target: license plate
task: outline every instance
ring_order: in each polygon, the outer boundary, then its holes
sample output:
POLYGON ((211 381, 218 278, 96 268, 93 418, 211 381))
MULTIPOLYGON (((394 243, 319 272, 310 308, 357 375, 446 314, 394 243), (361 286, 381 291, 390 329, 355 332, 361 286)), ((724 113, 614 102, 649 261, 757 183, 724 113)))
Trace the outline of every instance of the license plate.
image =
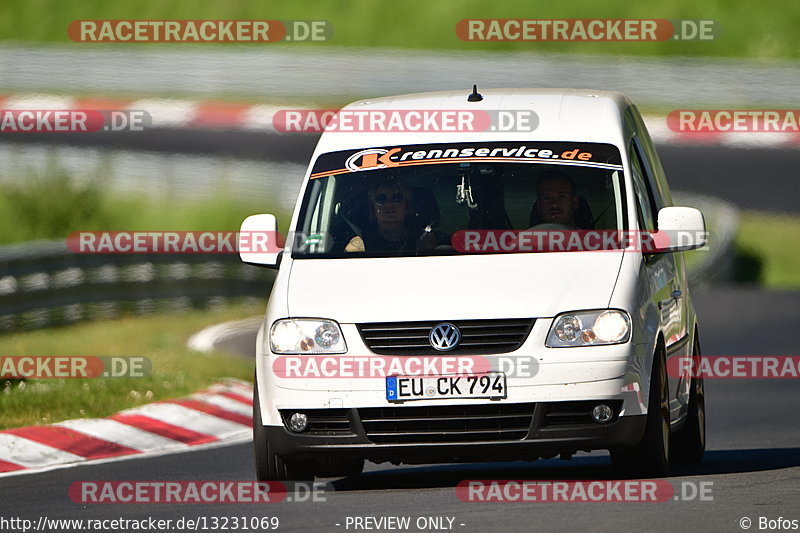
POLYGON ((386 398, 390 401, 404 401, 434 399, 469 398, 496 399, 502 399, 507 397, 506 375, 498 371, 480 374, 470 375, 416 376, 386 376, 386 398))

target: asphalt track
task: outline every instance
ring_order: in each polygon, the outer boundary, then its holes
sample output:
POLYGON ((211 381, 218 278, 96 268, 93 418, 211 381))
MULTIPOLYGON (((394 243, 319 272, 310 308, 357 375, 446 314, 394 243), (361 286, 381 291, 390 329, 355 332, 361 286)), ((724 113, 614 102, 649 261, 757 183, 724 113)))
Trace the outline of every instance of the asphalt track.
MULTIPOLYGON (((395 467, 369 464, 366 472, 357 478, 333 480, 334 490, 325 493, 326 502, 297 501, 268 504, 77 504, 68 497, 69 485, 76 481, 122 480, 160 481, 189 480, 252 480, 254 475, 249 443, 152 458, 145 458, 0 478, 0 508, 4 517, 12 516, 37 520, 41 515, 50 518, 159 518, 243 516, 278 516, 281 531, 345 531, 347 516, 411 516, 441 516, 454 517, 455 532, 580 530, 611 531, 634 527, 655 531, 737 531, 741 517, 750 517, 756 530, 759 517, 800 519, 800 410, 798 406, 799 380, 707 380, 708 450, 702 465, 677 470, 669 480, 676 488, 683 482, 712 482, 713 501, 671 501, 655 503, 463 503, 456 497, 455 486, 462 479, 590 480, 615 478, 604 453, 578 456, 571 461, 550 460, 531 463, 505 463, 395 467)), ((696 294, 705 354, 714 355, 785 355, 795 353, 800 292, 767 292, 755 289, 719 288, 696 294)))
MULTIPOLYGON (((68 489, 74 481, 125 480, 158 481, 193 480, 253 480, 254 474, 249 443, 157 457, 143 458, 0 478, 0 516, 37 520, 41 517, 116 519, 278 516, 281 531, 354 531, 345 527, 347 517, 411 516, 453 517, 455 531, 616 531, 633 528, 655 531, 741 531, 740 518, 750 517, 753 530, 758 530, 760 517, 800 519, 800 381, 796 380, 707 380, 708 451, 702 465, 677 469, 669 480, 676 488, 682 483, 711 482, 713 501, 669 501, 656 503, 461 503, 454 488, 463 479, 591 480, 615 478, 604 453, 576 456, 573 460, 460 465, 406 466, 369 465, 361 477, 337 480, 322 502, 297 501, 268 504, 77 504, 69 498, 68 489)), ((666 147, 660 149, 673 188, 695 192, 710 192, 750 209, 797 212, 796 152, 777 150, 736 150, 706 147, 688 148, 666 147)), ((795 355, 799 328, 800 292, 769 292, 754 288, 721 287, 694 294, 701 322, 701 337, 706 355, 795 355)), ((239 146, 238 156, 266 158, 277 149, 252 135, 240 137, 217 135, 218 144, 239 146)), ((283 158, 298 161, 311 149, 313 138, 286 147, 283 158)), ((191 133, 173 143, 191 143, 191 133)))

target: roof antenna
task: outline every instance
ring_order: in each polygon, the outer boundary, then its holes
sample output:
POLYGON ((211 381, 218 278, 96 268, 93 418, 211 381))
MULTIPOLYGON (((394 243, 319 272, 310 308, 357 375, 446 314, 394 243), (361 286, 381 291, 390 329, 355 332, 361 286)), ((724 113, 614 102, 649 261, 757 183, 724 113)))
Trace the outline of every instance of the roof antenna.
POLYGON ((477 92, 477 85, 475 84, 474 83, 472 93, 468 96, 467 100, 470 102, 475 102, 482 101, 483 99, 482 95, 477 92))

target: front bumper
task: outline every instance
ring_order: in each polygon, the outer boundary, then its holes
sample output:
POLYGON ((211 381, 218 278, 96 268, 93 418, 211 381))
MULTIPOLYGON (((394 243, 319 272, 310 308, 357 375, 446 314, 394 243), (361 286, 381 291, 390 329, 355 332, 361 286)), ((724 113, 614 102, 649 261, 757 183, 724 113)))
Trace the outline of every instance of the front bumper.
MULTIPOLYGON (((331 431, 331 426, 325 426, 312 434, 291 432, 283 426, 264 426, 263 434, 270 444, 270 449, 279 456, 323 460, 365 459, 378 463, 385 462, 413 464, 452 462, 531 460, 584 451, 627 448, 636 445, 644 434, 646 415, 619 416, 607 424, 600 424, 578 418, 563 418, 554 425, 551 412, 569 413, 580 402, 544 402, 533 404, 519 404, 519 411, 530 410, 530 425, 525 429, 486 431, 486 439, 472 431, 436 432, 437 424, 452 427, 453 422, 437 418, 433 415, 424 436, 410 439, 396 427, 375 422, 375 415, 366 415, 367 410, 352 408, 334 410, 339 421, 346 419, 349 423, 348 429, 331 431), (391 430, 384 433, 381 428, 391 430)), ((502 418, 512 418, 501 413, 502 418)))

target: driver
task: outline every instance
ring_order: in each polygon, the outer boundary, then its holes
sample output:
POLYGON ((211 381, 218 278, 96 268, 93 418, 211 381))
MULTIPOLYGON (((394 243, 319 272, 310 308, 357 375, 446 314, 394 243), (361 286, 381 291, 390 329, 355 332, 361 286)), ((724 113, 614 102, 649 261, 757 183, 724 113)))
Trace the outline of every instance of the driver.
POLYGON ((577 229, 576 214, 580 201, 576 193, 574 182, 563 172, 556 170, 547 170, 539 177, 537 186, 538 196, 536 204, 537 212, 542 223, 556 223, 571 229, 577 229))
POLYGON ((369 189, 368 196, 370 225, 363 233, 352 238, 345 247, 345 252, 384 251, 393 251, 421 249, 429 249, 436 245, 434 236, 428 232, 418 243, 419 234, 412 231, 409 227, 409 219, 413 212, 413 199, 410 189, 404 184, 392 178, 388 178, 379 182, 369 189))

